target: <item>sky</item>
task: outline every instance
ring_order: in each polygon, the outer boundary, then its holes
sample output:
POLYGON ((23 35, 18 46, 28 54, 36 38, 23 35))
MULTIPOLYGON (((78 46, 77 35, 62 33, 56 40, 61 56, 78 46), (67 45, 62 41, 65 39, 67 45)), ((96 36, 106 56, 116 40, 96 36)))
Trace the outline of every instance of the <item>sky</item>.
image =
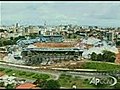
POLYGON ((43 25, 46 20, 46 24, 51 25, 69 24, 86 25, 107 26, 120 26, 120 3, 118 2, 97 2, 87 2, 89 1, 84 2, 70 1, 72 2, 64 1, 59 2, 55 1, 51 1, 31 2, 15 2, 5 1, 0 3, 0 16, 1 24, 4 25, 11 25, 17 23, 21 24, 22 25, 43 25))

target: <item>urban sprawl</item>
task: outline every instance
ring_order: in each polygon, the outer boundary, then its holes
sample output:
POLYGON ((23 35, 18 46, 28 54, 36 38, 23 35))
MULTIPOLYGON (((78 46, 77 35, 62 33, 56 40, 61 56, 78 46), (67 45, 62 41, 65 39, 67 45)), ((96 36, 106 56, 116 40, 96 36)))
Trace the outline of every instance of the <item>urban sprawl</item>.
POLYGON ((51 88, 49 89, 58 88, 63 88, 65 89, 74 88, 120 88, 119 69, 120 71, 120 27, 110 27, 88 26, 84 26, 68 24, 69 25, 61 25, 51 26, 44 23, 44 25, 37 25, 35 26, 31 25, 25 26, 18 23, 15 24, 10 26, 0 26, 0 72, 1 70, 0 79, 0 87, 2 88, 27 89, 32 89, 36 88, 40 89, 51 88), (113 86, 106 85, 104 86, 94 85, 89 83, 92 77, 97 77, 102 78, 107 75, 114 75, 118 80, 117 84, 113 86), (48 85, 52 83, 52 86, 48 85))

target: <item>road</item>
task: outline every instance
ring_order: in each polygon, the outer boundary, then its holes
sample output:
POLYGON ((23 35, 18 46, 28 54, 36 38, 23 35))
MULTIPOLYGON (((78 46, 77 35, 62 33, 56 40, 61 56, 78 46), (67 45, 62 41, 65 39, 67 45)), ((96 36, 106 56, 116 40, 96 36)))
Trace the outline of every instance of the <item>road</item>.
POLYGON ((55 80, 57 80, 59 78, 60 74, 64 74, 62 73, 67 74, 74 76, 79 76, 84 77, 82 76, 88 77, 92 77, 103 76, 103 77, 109 74, 102 73, 98 72, 100 73, 90 72, 85 71, 87 72, 81 72, 83 71, 79 72, 69 71, 64 71, 50 70, 52 71, 48 70, 50 71, 46 70, 37 70, 35 69, 39 67, 26 66, 20 65, 19 65, 4 63, 0 62, 0 66, 1 68, 5 68, 17 70, 26 71, 35 73, 48 74, 53 77, 50 77, 55 80))
MULTIPOLYGON (((12 66, 12 64, 6 65, 8 64, 3 64, 2 62, 2 65, 0 61, 0 66, 1 68, 5 68, 17 70, 26 71, 36 73, 44 74, 48 74, 52 76, 51 78, 55 80, 57 80, 59 77, 60 73, 53 73, 52 71, 52 73, 48 71, 39 70, 29 69, 31 68, 27 68, 17 67, 19 66, 16 67, 17 66, 12 66)), ((22 65, 18 65, 20 66, 22 65)))

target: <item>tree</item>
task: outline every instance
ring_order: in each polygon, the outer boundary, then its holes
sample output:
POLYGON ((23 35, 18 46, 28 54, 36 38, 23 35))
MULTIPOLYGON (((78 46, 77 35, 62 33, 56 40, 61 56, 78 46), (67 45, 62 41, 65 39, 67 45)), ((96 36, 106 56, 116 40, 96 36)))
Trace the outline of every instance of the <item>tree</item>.
POLYGON ((13 40, 15 38, 11 37, 10 36, 10 40, 13 40))
POLYGON ((100 61, 113 62, 115 61, 115 53, 112 53, 114 52, 104 50, 103 53, 104 54, 98 54, 97 56, 97 54, 93 52, 91 55, 91 60, 96 61, 100 61))
POLYGON ((115 60, 115 53, 112 53, 114 52, 104 50, 103 53, 103 61, 112 62, 116 61, 115 60))
POLYGON ((103 58, 102 54, 98 54, 97 57, 97 61, 102 61, 103 59, 103 58))
POLYGON ((9 84, 4 88, 9 89, 15 89, 15 85, 13 84, 9 84))
POLYGON ((91 58, 90 59, 94 61, 97 61, 97 55, 94 51, 91 55, 91 58))
POLYGON ((13 44, 17 44, 16 43, 19 39, 24 40, 26 39, 25 36, 20 36, 16 37, 12 40, 13 44))
POLYGON ((5 45, 12 45, 13 44, 12 40, 6 40, 2 43, 5 45))
POLYGON ((5 39, 4 38, 0 38, 0 45, 3 46, 4 46, 4 43, 3 43, 5 39))
POLYGON ((78 37, 74 34, 73 37, 74 39, 78 37))
POLYGON ((99 28, 97 27, 99 26, 94 26, 95 29, 99 28))
POLYGON ((118 46, 120 46, 120 41, 117 41, 116 44, 118 46))
POLYGON ((3 87, 4 86, 4 82, 0 82, 0 87, 3 87))
POLYGON ((48 80, 43 87, 43 89, 59 89, 60 87, 60 85, 58 81, 56 80, 48 80))
POLYGON ((2 41, 0 41, 0 48, 2 45, 2 41))
POLYGON ((43 87, 47 81, 48 80, 38 79, 33 83, 36 85, 41 88, 43 88, 43 87))
POLYGON ((71 38, 71 34, 68 34, 68 38, 70 39, 71 38))
POLYGON ((114 89, 120 89, 120 82, 118 82, 118 83, 114 85, 114 89))
POLYGON ((29 36, 32 40, 33 39, 37 37, 39 35, 36 33, 30 33, 29 36))
POLYGON ((25 36, 20 36, 17 38, 22 39, 26 39, 25 36))

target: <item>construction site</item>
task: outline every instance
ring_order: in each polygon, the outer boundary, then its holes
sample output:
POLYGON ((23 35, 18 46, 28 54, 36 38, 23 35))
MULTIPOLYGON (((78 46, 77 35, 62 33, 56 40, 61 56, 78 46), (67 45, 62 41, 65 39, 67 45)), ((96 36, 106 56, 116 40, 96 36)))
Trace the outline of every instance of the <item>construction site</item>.
POLYGON ((34 43, 33 46, 34 47, 24 48, 22 52, 22 56, 25 61, 28 65, 37 65, 35 64, 40 65, 38 64, 44 65, 48 65, 54 63, 61 62, 63 60, 80 60, 81 56, 82 56, 83 50, 79 48, 76 48, 74 47, 75 43, 65 42, 57 43, 53 42, 55 43, 41 43, 37 42, 39 43, 34 43))

